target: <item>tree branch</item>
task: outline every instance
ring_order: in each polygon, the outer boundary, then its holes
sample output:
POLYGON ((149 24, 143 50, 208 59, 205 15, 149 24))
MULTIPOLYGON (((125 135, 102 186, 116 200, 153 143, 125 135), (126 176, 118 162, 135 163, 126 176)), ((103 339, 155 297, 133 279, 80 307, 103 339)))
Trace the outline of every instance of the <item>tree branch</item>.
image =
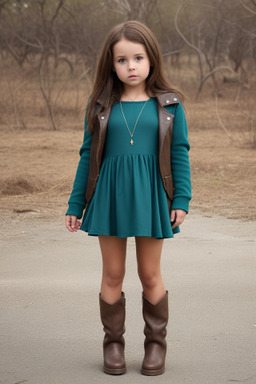
POLYGON ((202 51, 196 47, 196 46, 189 42, 189 40, 183 35, 178 26, 178 17, 183 6, 186 0, 184 0, 179 6, 177 11, 175 17, 174 21, 175 27, 177 31, 181 37, 189 47, 190 47, 196 51, 198 57, 200 72, 200 78, 203 79, 203 70, 201 57, 202 53, 202 51))
POLYGON ((220 66, 213 69, 213 70, 203 77, 202 82, 201 80, 200 86, 198 92, 199 93, 200 93, 202 89, 204 84, 209 77, 210 77, 216 72, 220 70, 228 70, 232 72, 232 73, 236 73, 235 72, 230 66, 220 66))
POLYGON ((65 0, 60 0, 55 12, 53 16, 51 21, 51 25, 53 25, 55 20, 56 19, 61 8, 62 7, 65 0))
POLYGON ((162 54, 163 57, 176 54, 181 54, 179 53, 185 52, 188 50, 186 49, 179 49, 181 50, 170 51, 162 54))
POLYGON ((251 38, 256 38, 256 34, 244 29, 245 28, 242 28, 239 24, 232 22, 231 22, 228 20, 223 19, 224 22, 228 24, 234 25, 244 32, 245 33, 251 36, 251 38))
POLYGON ((240 4, 241 5, 251 13, 255 15, 256 15, 256 11, 254 11, 245 4, 244 3, 243 1, 239 0, 238 0, 240 4))

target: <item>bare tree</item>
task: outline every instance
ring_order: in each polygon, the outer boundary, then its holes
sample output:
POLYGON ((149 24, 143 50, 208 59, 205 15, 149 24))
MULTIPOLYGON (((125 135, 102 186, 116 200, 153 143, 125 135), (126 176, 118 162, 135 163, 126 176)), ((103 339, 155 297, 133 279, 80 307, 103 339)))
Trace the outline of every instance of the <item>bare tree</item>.
POLYGON ((159 0, 108 0, 106 3, 110 10, 113 12, 121 14, 126 20, 131 20, 136 19, 138 20, 147 22, 149 18, 157 4, 159 0))
MULTIPOLYGON (((197 81, 197 95, 199 95, 206 83, 212 82, 214 95, 219 95, 221 90, 226 86, 226 81, 235 81, 238 85, 236 100, 238 103, 242 88, 252 86, 253 77, 256 67, 256 0, 199 0, 75 0, 0 0, 0 53, 2 60, 10 65, 27 79, 33 77, 34 83, 40 90, 45 107, 52 129, 58 129, 62 116, 58 104, 70 83, 76 84, 77 94, 85 87, 90 88, 99 51, 106 34, 113 25, 126 20, 137 19, 147 24, 157 35, 164 57, 167 57, 168 64, 178 66, 186 59, 186 63, 193 64, 192 58, 197 58, 197 68, 193 81, 197 81)), ((16 80, 19 84, 23 76, 16 80)))
MULTIPOLYGON (((219 86, 218 82, 216 81, 215 74, 220 71, 229 71, 233 73, 233 68, 227 63, 225 63, 224 58, 226 53, 224 49, 227 39, 226 32, 224 27, 225 25, 221 11, 221 7, 223 4, 223 0, 206 7, 206 14, 199 13, 199 20, 197 19, 194 26, 190 31, 186 31, 186 35, 181 30, 178 23, 179 16, 184 6, 188 4, 188 1, 183 1, 178 7, 175 18, 175 26, 177 31, 187 45, 192 49, 193 49, 197 56, 200 76, 200 81, 198 89, 198 96, 201 91, 206 81, 211 78, 213 82, 215 93, 218 94, 219 86), (197 35, 193 43, 185 36, 193 31, 193 36, 197 31, 197 35), (208 70, 205 69, 207 65, 208 70)), ((195 6, 193 2, 193 7, 195 6)))

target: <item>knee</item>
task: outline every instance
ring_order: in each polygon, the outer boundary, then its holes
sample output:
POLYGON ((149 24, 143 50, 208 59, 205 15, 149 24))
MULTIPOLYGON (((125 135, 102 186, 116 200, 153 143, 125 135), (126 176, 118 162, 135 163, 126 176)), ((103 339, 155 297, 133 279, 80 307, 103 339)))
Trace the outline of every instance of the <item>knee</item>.
POLYGON ((142 285, 144 289, 154 289, 158 284, 158 282, 161 277, 157 271, 151 270, 144 270, 138 269, 138 274, 142 285))
POLYGON ((118 268, 117 267, 103 271, 103 277, 105 284, 106 284, 110 287, 116 287, 122 284, 124 278, 125 272, 126 271, 122 268, 118 268))

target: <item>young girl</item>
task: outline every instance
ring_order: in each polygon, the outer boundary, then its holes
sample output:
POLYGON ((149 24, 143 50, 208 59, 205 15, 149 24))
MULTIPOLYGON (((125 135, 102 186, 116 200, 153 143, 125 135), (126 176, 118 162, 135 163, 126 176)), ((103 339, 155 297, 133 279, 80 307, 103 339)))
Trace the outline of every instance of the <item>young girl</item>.
POLYGON ((100 56, 93 88, 86 112, 84 138, 83 144, 80 150, 80 159, 66 215, 66 228, 73 233, 80 229, 98 237, 102 255, 103 266, 101 288, 99 298, 101 319, 105 333, 103 345, 104 355, 104 372, 113 375, 125 373, 124 345, 125 299, 122 287, 125 271, 127 237, 135 237, 138 273, 142 286, 144 328, 145 340, 144 344, 145 354, 141 371, 145 375, 158 375, 164 373, 166 350, 166 328, 168 320, 168 295, 162 279, 160 265, 163 238, 170 238, 177 232, 187 213, 191 194, 190 172, 188 152, 187 126, 181 101, 183 95, 171 85, 164 76, 159 46, 153 33, 144 25, 136 21, 128 21, 113 28, 107 37, 100 56), (79 221, 85 208, 83 222, 79 221))

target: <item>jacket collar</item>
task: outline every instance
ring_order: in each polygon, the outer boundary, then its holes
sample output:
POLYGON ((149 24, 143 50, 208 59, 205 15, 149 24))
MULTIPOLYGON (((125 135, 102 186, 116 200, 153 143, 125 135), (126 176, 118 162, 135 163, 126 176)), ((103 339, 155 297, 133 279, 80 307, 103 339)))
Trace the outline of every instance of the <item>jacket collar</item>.
POLYGON ((177 94, 175 93, 165 93, 157 95, 156 96, 156 97, 160 106, 163 107, 168 106, 166 105, 176 104, 180 102, 180 100, 177 94))

